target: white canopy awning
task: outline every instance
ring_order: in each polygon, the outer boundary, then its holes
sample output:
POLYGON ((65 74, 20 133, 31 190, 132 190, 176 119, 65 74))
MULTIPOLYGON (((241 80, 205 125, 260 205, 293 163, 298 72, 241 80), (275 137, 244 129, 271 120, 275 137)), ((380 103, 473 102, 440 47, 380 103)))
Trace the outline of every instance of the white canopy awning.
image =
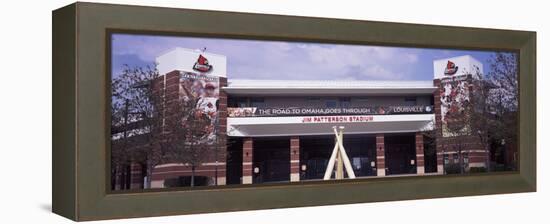
POLYGON ((228 136, 243 137, 282 136, 326 135, 333 134, 332 126, 345 126, 345 134, 364 134, 387 133, 400 133, 424 131, 433 130, 434 124, 434 114, 412 114, 408 115, 356 115, 334 116, 315 116, 271 117, 227 117, 227 132, 228 136))

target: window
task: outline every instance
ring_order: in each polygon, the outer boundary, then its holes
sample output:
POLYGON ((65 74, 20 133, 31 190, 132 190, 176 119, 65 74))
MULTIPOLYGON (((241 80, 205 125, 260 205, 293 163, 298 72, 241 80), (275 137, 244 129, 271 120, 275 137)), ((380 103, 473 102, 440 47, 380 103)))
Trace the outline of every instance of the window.
POLYGON ((469 162, 469 158, 467 153, 466 152, 463 156, 463 162, 466 166, 469 162))
POLYGON ((417 98, 415 97, 405 97, 404 102, 405 100, 405 105, 412 106, 416 105, 417 103, 417 98))
POLYGON ((307 97, 306 100, 308 103, 316 103, 320 102, 321 98, 320 100, 320 97, 307 97))
POLYGON ((356 100, 361 102, 365 102, 368 101, 368 97, 357 97, 356 100))
POLYGON ((336 104, 338 104, 336 100, 326 100, 326 107, 329 108, 335 108, 339 105, 336 104))
POLYGON ((249 106, 248 99, 246 98, 239 98, 238 103, 238 107, 247 107, 249 106))
POLYGON ((229 99, 228 97, 228 106, 231 107, 241 107, 239 108, 246 107, 265 107, 264 98, 256 97, 255 98, 239 97, 234 98, 230 97, 229 99))
POLYGON ((459 157, 457 153, 453 154, 453 161, 454 163, 458 163, 459 162, 459 158, 457 157, 459 157))
POLYGON ((265 107, 264 98, 254 97, 256 98, 251 98, 250 103, 251 103, 251 107, 256 107, 261 108, 265 107))
POLYGON ((341 97, 340 99, 340 103, 341 107, 346 108, 351 107, 351 101, 350 97, 341 97))
POLYGON ((450 155, 446 154, 444 156, 444 163, 445 165, 449 163, 449 156, 450 155))
POLYGON ((236 98, 230 97, 228 99, 228 106, 231 107, 247 107, 248 105, 248 103, 247 98, 239 97, 234 97, 236 98))

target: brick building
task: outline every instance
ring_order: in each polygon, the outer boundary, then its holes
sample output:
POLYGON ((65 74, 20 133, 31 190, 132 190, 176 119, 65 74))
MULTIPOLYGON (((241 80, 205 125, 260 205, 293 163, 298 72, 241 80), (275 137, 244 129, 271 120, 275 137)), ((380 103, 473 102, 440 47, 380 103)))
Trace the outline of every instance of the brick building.
MULTIPOLYGON (((195 85, 206 89, 209 81, 197 81, 199 76, 215 77, 216 101, 215 135, 224 137, 223 156, 214 155, 195 169, 197 185, 215 185, 305 181, 322 179, 334 142, 333 126, 345 126, 344 144, 356 176, 362 178, 402 175, 432 175, 443 174, 445 165, 460 164, 467 170, 473 167, 485 167, 488 154, 474 135, 452 136, 446 128, 445 116, 458 108, 472 91, 465 91, 474 79, 473 70, 483 72, 482 64, 470 56, 465 56, 434 61, 434 79, 430 81, 391 81, 249 80, 227 79, 225 56, 177 48, 157 57, 160 88, 164 93, 166 102, 181 100, 183 87, 189 74, 196 74, 189 89, 195 85), (460 156, 455 146, 457 137, 466 141, 468 145, 462 149, 460 156)), ((188 185, 191 170, 188 164, 164 161, 152 170, 151 188, 158 188, 188 185)), ((113 174, 114 189, 142 188, 146 176, 143 165, 133 164, 113 174)))

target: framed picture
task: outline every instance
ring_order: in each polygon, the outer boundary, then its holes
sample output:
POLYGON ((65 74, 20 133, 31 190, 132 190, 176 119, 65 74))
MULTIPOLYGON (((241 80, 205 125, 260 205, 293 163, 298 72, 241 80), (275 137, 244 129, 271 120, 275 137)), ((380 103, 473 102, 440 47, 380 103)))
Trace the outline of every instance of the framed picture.
POLYGON ((536 191, 536 94, 536 36, 534 32, 254 14, 84 3, 77 3, 53 11, 53 211, 74 221, 291 207, 479 195, 536 191))

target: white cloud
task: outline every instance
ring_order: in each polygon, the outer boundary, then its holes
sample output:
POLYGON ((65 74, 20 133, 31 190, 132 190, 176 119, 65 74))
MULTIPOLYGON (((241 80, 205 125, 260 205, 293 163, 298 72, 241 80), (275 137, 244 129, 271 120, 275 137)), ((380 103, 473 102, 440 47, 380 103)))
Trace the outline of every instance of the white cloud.
POLYGON ((401 48, 374 46, 344 45, 284 42, 278 41, 253 41, 205 38, 188 38, 120 35, 116 37, 114 49, 116 54, 134 54, 144 61, 151 61, 162 52, 175 47, 196 48, 208 47, 206 51, 226 55, 228 59, 228 76, 234 78, 290 79, 412 79, 409 67, 415 65, 419 60, 418 52, 405 48, 401 48))

